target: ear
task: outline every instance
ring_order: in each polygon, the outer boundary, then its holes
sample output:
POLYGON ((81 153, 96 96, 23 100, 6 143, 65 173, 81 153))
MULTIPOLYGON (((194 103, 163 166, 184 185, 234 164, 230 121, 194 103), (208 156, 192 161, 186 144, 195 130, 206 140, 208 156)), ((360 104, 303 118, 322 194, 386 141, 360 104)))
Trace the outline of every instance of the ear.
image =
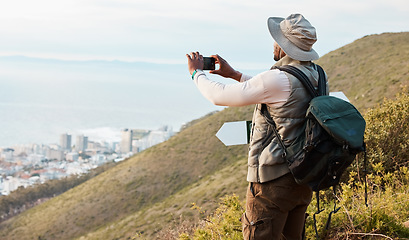
POLYGON ((279 54, 280 59, 286 56, 286 54, 281 48, 280 46, 280 56, 279 54))

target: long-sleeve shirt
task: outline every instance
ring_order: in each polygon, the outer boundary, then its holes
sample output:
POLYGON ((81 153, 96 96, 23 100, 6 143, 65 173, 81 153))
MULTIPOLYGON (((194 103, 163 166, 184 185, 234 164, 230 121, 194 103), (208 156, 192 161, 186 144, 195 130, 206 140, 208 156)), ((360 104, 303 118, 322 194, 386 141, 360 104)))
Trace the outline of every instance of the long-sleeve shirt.
POLYGON ((270 104, 276 107, 282 106, 288 99, 290 94, 291 88, 288 77, 281 71, 275 69, 273 70, 265 71, 253 77, 242 74, 240 82, 231 84, 224 84, 210 80, 203 71, 198 70, 193 79, 195 83, 202 95, 215 105, 226 106, 242 106, 261 103, 270 104))

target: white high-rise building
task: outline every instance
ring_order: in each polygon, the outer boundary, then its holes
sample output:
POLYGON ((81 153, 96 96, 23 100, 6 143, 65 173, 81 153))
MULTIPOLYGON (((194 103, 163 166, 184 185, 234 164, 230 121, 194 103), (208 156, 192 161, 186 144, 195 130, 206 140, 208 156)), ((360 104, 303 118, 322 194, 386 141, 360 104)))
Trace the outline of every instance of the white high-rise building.
POLYGON ((76 139, 76 143, 75 147, 76 151, 80 152, 81 151, 85 151, 88 147, 88 137, 83 135, 78 135, 76 139))
POLYGON ((132 136, 133 138, 132 130, 128 129, 123 129, 121 133, 122 133, 122 137, 120 147, 121 153, 127 153, 132 152, 132 136))
POLYGON ((60 137, 60 145, 63 150, 71 150, 71 135, 65 134, 61 134, 60 137))

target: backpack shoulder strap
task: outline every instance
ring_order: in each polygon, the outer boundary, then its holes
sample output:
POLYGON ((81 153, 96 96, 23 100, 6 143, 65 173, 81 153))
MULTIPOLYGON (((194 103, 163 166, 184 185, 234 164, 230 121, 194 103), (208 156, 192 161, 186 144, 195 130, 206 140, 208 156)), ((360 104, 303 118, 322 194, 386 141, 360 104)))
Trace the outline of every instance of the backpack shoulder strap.
POLYGON ((321 66, 320 66, 317 64, 314 65, 318 68, 317 69, 319 74, 318 87, 319 95, 322 96, 327 95, 326 86, 326 78, 325 73, 321 66))
POLYGON ((319 65, 315 64, 316 67, 317 65, 317 69, 319 74, 318 88, 318 92, 312 84, 308 77, 300 70, 298 68, 291 65, 286 65, 278 67, 273 67, 283 71, 284 71, 294 76, 298 79, 300 80, 303 85, 309 92, 312 97, 322 96, 323 95, 327 95, 326 92, 326 80, 324 70, 319 65))
POLYGON ((311 82, 305 74, 300 70, 296 67, 289 65, 283 65, 285 66, 275 67, 278 69, 282 71, 284 71, 294 76, 298 79, 300 80, 303 85, 308 91, 312 97, 314 97, 318 96, 319 93, 317 92, 311 82))

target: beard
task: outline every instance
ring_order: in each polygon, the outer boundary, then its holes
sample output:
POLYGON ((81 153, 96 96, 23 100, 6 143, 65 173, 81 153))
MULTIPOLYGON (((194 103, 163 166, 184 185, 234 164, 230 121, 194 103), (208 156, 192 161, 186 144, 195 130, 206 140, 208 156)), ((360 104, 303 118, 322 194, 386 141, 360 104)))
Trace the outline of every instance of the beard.
POLYGON ((278 61, 285 56, 286 56, 285 52, 282 51, 282 49, 277 50, 279 51, 274 51, 273 56, 274 54, 274 60, 277 61, 278 61))
POLYGON ((275 49, 274 54, 273 52, 274 58, 275 61, 279 61, 281 58, 281 49, 275 49))

